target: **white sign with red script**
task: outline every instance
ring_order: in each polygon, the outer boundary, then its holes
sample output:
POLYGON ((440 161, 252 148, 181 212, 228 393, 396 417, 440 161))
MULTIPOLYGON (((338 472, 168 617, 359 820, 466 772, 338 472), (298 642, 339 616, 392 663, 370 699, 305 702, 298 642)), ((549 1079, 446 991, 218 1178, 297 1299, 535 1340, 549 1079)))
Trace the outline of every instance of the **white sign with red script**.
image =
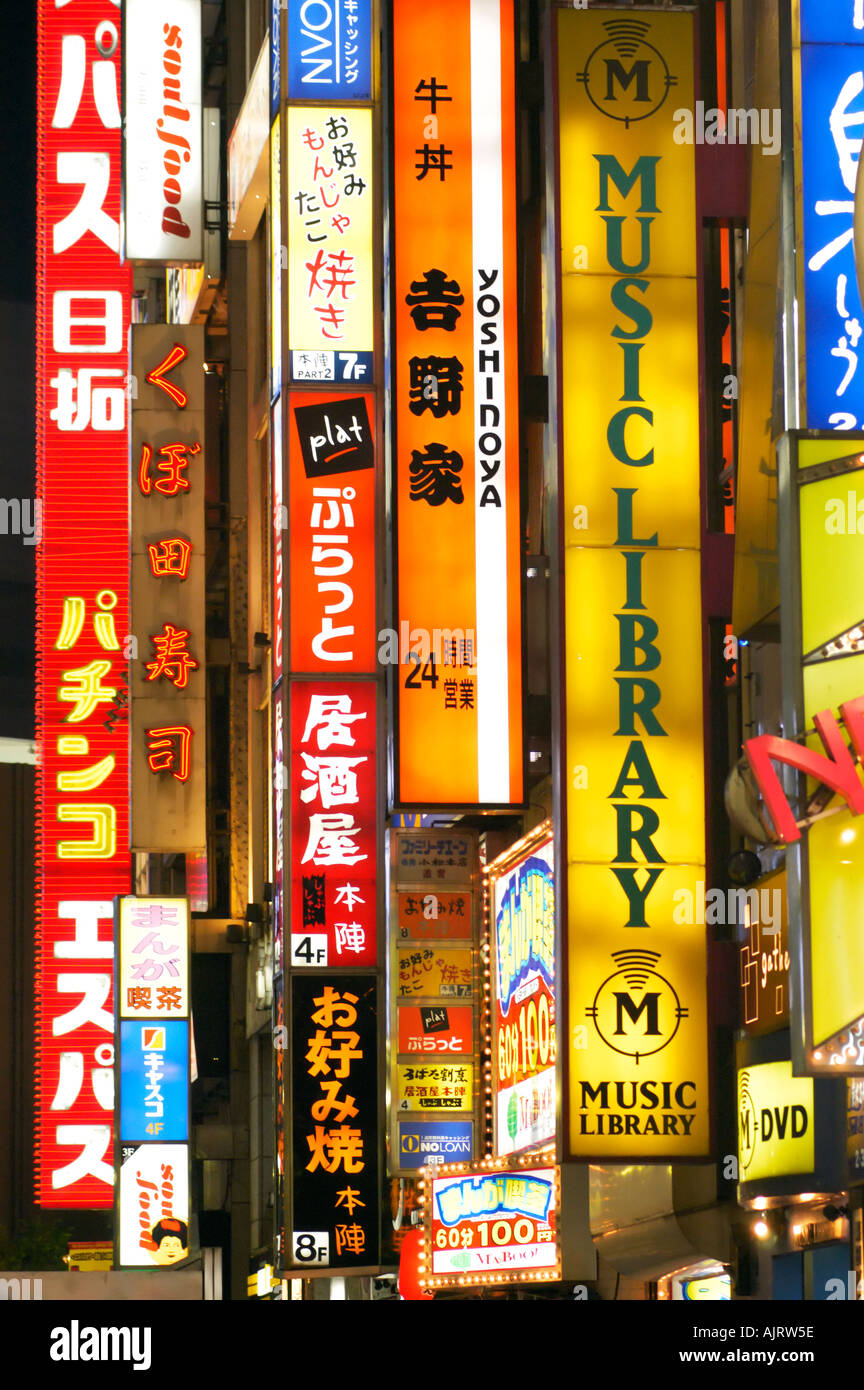
POLYGON ((127 259, 140 262, 196 262, 202 260, 202 209, 201 9, 199 0, 126 0, 126 33, 124 83, 125 105, 125 250, 127 259))

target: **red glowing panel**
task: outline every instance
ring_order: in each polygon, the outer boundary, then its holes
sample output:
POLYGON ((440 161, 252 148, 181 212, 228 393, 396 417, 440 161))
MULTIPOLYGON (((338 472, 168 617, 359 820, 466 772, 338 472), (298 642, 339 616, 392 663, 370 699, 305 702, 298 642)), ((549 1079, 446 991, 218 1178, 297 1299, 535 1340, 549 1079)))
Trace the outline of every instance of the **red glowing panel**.
POLYGON ((37 551, 37 732, 42 754, 37 776, 37 916, 36 1127, 37 1199, 44 1208, 111 1208, 113 1201, 113 896, 130 892, 128 777, 128 671, 121 644, 128 629, 128 570, 127 345, 132 272, 120 263, 121 129, 120 117, 121 11, 109 0, 74 0, 60 7, 50 0, 38 4, 37 363, 37 488, 42 510, 42 539, 37 551))
POLYGON ((291 670, 340 674, 347 671, 373 674, 376 666, 375 581, 375 505, 374 395, 292 394, 289 400, 289 466, 291 670))

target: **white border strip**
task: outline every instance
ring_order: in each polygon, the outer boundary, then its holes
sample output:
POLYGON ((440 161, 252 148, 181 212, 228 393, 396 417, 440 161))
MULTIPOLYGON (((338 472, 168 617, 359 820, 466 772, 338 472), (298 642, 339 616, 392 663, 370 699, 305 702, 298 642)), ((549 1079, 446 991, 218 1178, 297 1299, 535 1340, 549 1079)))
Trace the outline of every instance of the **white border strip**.
POLYGON ((507 429, 505 391, 505 352, 516 347, 503 341, 503 304, 512 287, 504 285, 501 53, 501 17, 499 0, 470 0, 470 24, 473 260, 475 484, 476 686, 478 766, 478 796, 479 802, 510 803, 510 759, 507 572, 507 498, 505 476, 507 429), (501 463, 492 481, 502 505, 479 505, 490 482, 484 483, 481 458, 489 465, 496 457, 501 463), (497 435, 501 447, 481 451, 480 439, 492 446, 497 435), (494 275, 494 281, 484 294, 480 287, 494 275))

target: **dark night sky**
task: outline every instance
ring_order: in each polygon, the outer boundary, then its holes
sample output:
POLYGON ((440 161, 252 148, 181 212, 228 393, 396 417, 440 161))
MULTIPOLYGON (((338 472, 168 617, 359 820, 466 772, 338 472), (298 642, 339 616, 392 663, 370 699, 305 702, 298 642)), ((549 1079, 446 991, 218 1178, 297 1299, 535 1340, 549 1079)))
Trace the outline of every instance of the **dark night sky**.
POLYGON ((3 176, 0 184, 2 203, 0 218, 0 298, 32 302, 34 294, 35 178, 35 34, 36 0, 3 6, 3 42, 0 46, 0 100, 3 112, 3 176))
MULTIPOLYGON (((0 99, 3 131, 0 188, 0 494, 3 499, 32 499, 34 492, 34 396, 35 186, 36 0, 19 0, 3 5, 3 42, 0 46, 0 99)), ((35 547, 23 545, 20 536, 0 535, 0 736, 32 737, 34 730, 34 589, 35 547)))

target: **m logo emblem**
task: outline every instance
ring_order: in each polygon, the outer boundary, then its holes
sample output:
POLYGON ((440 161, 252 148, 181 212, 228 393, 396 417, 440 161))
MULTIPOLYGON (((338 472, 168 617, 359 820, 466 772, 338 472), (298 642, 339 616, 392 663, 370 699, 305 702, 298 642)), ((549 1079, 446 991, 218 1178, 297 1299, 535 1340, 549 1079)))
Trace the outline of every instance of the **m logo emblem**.
POLYGON ((670 88, 678 81, 670 73, 662 52, 646 39, 652 28, 651 22, 626 18, 605 20, 603 26, 610 37, 595 48, 587 60, 584 71, 577 74, 577 79, 584 83, 588 97, 602 114, 626 125, 649 118, 663 106, 670 88))
POLYGON ((617 1024, 615 1032, 617 1036, 624 1034, 623 1017, 625 1012, 633 1025, 637 1025, 642 1014, 647 1014, 643 1033, 647 1036, 659 1036, 658 1017, 658 1007, 659 993, 646 993, 638 1005, 628 992, 615 992, 617 1010, 616 1017, 617 1024))
POLYGON ((617 968, 600 986, 591 1005, 586 1010, 603 1042, 615 1052, 634 1059, 637 1065, 642 1059, 663 1050, 677 1033, 681 1019, 687 1018, 688 1010, 682 1006, 674 987, 656 968, 660 953, 644 950, 625 950, 611 954, 617 968))
POLYGON ((636 84, 635 102, 649 102, 648 86, 649 60, 643 59, 634 62, 630 68, 626 70, 618 58, 605 58, 607 80, 605 101, 616 101, 614 86, 616 81, 626 93, 635 78, 636 84))

